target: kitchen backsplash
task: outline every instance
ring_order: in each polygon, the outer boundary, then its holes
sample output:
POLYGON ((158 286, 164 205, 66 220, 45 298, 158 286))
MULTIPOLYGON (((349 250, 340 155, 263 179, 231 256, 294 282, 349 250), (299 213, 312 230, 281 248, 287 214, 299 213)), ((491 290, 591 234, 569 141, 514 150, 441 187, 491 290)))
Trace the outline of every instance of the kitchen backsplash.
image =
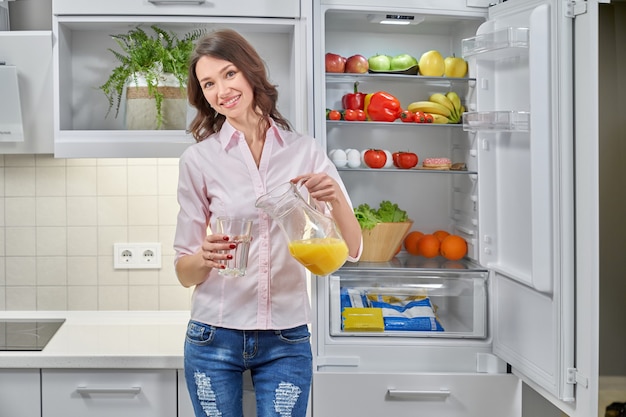
POLYGON ((187 310, 190 305, 191 290, 178 284, 173 265, 174 252, 172 246, 177 211, 176 190, 178 175, 178 159, 57 159, 48 155, 0 155, 0 310, 187 310), (117 242, 162 242, 162 268, 157 270, 117 270, 113 268, 113 245, 117 242))

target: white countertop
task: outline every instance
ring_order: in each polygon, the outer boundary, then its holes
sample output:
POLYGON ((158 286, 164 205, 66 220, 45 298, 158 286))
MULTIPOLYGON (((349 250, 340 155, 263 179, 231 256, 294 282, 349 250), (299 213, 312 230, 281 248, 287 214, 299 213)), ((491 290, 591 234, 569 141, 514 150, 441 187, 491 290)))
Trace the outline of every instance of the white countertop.
POLYGON ((134 368, 183 369, 184 338, 189 315, 189 311, 5 311, 0 311, 0 318, 36 319, 41 318, 65 318, 63 324, 42 351, 0 351, 0 368, 134 368))

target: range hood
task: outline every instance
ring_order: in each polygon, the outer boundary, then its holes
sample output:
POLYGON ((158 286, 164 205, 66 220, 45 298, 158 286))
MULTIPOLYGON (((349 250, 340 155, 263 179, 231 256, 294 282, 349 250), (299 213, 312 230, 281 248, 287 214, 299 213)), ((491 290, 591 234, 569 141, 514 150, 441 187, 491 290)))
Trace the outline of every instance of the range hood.
POLYGON ((0 63, 0 89, 3 93, 0 99, 0 142, 24 142, 24 137, 23 124, 22 119, 17 67, 0 63))

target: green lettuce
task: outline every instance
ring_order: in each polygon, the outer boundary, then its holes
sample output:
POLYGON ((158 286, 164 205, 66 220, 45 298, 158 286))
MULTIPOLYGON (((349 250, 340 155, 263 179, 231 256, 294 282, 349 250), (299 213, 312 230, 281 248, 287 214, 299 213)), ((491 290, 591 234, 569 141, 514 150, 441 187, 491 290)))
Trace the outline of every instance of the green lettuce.
POLYGON ((374 228, 379 223, 402 222, 408 221, 408 217, 407 212, 399 208, 398 204, 386 200, 381 202, 378 209, 374 209, 365 203, 364 203, 353 209, 356 217, 362 229, 368 230, 374 228))

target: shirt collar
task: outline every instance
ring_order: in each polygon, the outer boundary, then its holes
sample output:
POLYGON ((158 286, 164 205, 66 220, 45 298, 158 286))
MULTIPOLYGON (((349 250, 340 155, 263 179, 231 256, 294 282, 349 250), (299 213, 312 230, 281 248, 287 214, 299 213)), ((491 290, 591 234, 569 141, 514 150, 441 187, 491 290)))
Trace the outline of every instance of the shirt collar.
MULTIPOLYGON (((224 150, 226 150, 234 146, 240 138, 243 138, 243 134, 232 126, 226 119, 217 135, 217 138, 224 150)), ((266 139, 275 139, 277 143, 281 146, 284 144, 284 139, 281 134, 281 131, 275 123, 273 119, 270 119, 270 127, 267 132, 266 139)))

